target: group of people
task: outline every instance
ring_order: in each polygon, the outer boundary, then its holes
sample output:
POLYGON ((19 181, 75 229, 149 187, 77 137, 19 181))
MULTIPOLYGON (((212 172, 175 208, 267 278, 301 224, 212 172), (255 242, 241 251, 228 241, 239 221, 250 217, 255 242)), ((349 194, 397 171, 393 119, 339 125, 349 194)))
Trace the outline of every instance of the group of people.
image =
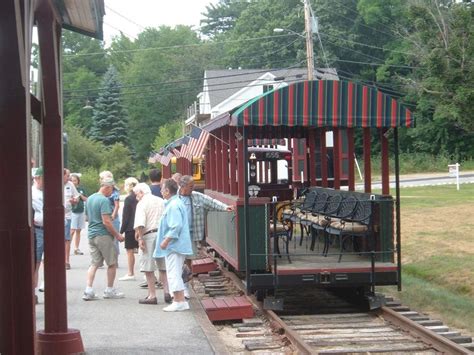
MULTIPOLYGON (((81 230, 85 228, 85 203, 87 200, 87 195, 84 189, 80 185, 80 176, 77 174, 71 174, 68 169, 64 169, 63 174, 64 208, 64 226, 65 248, 65 263, 66 269, 70 270, 70 257, 71 239, 74 239, 74 255, 83 255, 79 248, 81 230)), ((32 204, 35 240, 35 264, 34 287, 38 289, 38 271, 43 257, 44 249, 44 233, 43 210, 43 167, 32 169, 33 182, 32 187, 32 204)), ((35 295, 36 301, 38 297, 35 295)))
MULTIPOLYGON (((87 275, 87 284, 82 297, 86 301, 97 299, 93 286, 97 270, 105 263, 107 267, 107 285, 102 298, 109 299, 123 298, 124 294, 114 287, 119 251, 119 243, 125 241, 125 248, 127 252, 127 274, 118 279, 122 281, 135 280, 135 250, 139 251, 139 269, 145 276, 146 281, 142 286, 148 289, 147 296, 138 300, 140 304, 158 304, 156 293, 156 284, 162 285, 164 293, 164 302, 169 303, 163 311, 181 311, 189 309, 188 299, 189 295, 188 282, 191 275, 191 260, 197 256, 201 241, 204 239, 205 216, 208 211, 233 211, 232 207, 199 192, 194 191, 194 182, 191 176, 176 174, 170 179, 161 179, 161 173, 154 168, 149 173, 151 184, 141 183, 133 177, 127 178, 124 183, 124 189, 127 195, 124 201, 121 224, 118 215, 120 195, 111 172, 105 171, 99 175, 100 186, 98 191, 88 197, 80 185, 80 177, 71 173, 65 168, 64 185, 66 260, 66 268, 70 268, 69 260, 71 236, 74 236, 74 254, 83 255, 79 248, 79 237, 81 230, 85 228, 85 212, 88 222, 87 233, 91 262, 87 275), (157 270, 159 279, 154 275, 157 270)), ((33 194, 33 206, 35 213, 35 229, 37 268, 41 260, 43 250, 42 199, 42 168, 38 168, 34 175, 33 194)))

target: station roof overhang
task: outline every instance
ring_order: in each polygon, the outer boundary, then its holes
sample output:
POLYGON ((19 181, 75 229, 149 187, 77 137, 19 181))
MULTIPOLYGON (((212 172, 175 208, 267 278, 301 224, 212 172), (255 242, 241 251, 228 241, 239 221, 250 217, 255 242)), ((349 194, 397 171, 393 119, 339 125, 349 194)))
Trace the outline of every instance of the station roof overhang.
POLYGON ((280 128, 286 131, 291 128, 301 129, 322 128, 380 128, 415 127, 415 122, 412 112, 397 100, 375 88, 349 81, 337 80, 318 80, 316 81, 302 81, 259 95, 236 108, 217 117, 201 128, 211 131, 227 125, 239 127, 268 128, 280 128))
POLYGON ((104 0, 53 0, 54 5, 61 20, 62 27, 69 30, 76 32, 101 40, 103 39, 103 16, 105 15, 104 0))

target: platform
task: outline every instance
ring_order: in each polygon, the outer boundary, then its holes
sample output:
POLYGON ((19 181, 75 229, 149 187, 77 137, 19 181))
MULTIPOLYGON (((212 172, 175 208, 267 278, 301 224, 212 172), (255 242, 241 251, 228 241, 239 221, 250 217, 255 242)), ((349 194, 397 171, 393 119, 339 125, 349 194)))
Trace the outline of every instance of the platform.
MULTIPOLYGON (((125 295, 125 299, 111 300, 105 300, 101 298, 106 282, 106 267, 98 269, 94 285, 95 292, 100 296, 98 300, 85 302, 81 299, 85 285, 87 269, 90 261, 86 236, 81 237, 81 249, 86 254, 82 256, 70 256, 71 270, 67 271, 67 290, 69 327, 80 330, 85 349, 87 354, 198 354, 225 353, 225 349, 219 348, 219 341, 213 337, 215 329, 209 321, 199 301, 195 299, 191 299, 191 310, 182 312, 164 312, 163 289, 157 289, 158 305, 138 305, 138 299, 145 297, 147 291, 138 287, 143 280, 141 273, 137 272, 137 281, 116 281, 116 285, 125 295)), ((37 318, 37 330, 44 329, 44 293, 38 292, 40 304, 36 306, 37 318)), ((117 274, 117 279, 126 273, 126 255, 121 242, 121 254, 119 258, 119 268, 117 274)), ((136 254, 136 270, 138 270, 138 254, 136 254)))
MULTIPOLYGON (((281 256, 277 257, 278 274, 292 274, 300 271, 309 272, 313 271, 318 273, 322 270, 337 271, 345 271, 349 270, 356 271, 365 271, 370 272, 371 266, 370 254, 359 254, 351 250, 343 252, 341 261, 339 263, 339 256, 340 250, 338 245, 331 245, 327 256, 322 255, 323 247, 323 241, 319 238, 315 244, 314 250, 310 249, 311 242, 310 238, 305 237, 301 246, 299 232, 290 242, 289 246, 290 262, 286 254, 284 243, 280 241, 280 246, 281 256)), ((375 270, 379 272, 386 271, 396 271, 397 265, 393 262, 385 262, 375 261, 375 270)))

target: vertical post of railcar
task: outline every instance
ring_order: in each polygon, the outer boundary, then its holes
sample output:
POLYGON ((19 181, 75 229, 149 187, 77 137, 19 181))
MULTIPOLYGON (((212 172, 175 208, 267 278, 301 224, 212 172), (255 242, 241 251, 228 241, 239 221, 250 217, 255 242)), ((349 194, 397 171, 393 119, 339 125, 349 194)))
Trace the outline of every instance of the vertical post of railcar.
POLYGON ((250 265, 250 253, 249 230, 249 208, 248 177, 248 136, 247 132, 248 128, 244 126, 243 129, 243 168, 244 174, 243 172, 244 181, 243 179, 244 193, 244 229, 245 251, 246 273, 246 282, 247 294, 250 290, 250 272, 251 274, 250 265))
POLYGON ((395 203, 396 209, 396 243, 397 257, 398 279, 398 291, 402 291, 402 286, 401 282, 402 278, 401 271, 401 235, 400 206, 400 179, 399 172, 400 168, 399 161, 399 149, 398 128, 394 127, 394 153, 395 173, 395 177, 396 199, 395 203))

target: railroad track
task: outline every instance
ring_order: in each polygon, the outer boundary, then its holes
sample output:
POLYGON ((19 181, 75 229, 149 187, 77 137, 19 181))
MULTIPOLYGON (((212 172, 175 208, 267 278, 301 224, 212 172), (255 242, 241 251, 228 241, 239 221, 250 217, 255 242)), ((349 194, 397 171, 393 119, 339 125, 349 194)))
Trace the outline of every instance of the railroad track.
MULTIPOLYGON (((474 354, 474 345, 472 338, 451 330, 441 322, 409 309, 390 299, 386 306, 372 312, 363 311, 362 306, 345 298, 336 297, 323 290, 298 291, 298 295, 282 290, 286 306, 284 311, 278 313, 263 309, 263 304, 253 296, 247 296, 262 317, 231 325, 236 329, 235 336, 240 339, 246 350, 270 350, 285 353, 296 351, 301 354, 394 353, 439 354, 474 354)), ((206 277, 201 285, 201 291, 217 297, 232 294, 243 294, 245 289, 241 280, 234 274, 222 268, 222 274, 206 277)))

